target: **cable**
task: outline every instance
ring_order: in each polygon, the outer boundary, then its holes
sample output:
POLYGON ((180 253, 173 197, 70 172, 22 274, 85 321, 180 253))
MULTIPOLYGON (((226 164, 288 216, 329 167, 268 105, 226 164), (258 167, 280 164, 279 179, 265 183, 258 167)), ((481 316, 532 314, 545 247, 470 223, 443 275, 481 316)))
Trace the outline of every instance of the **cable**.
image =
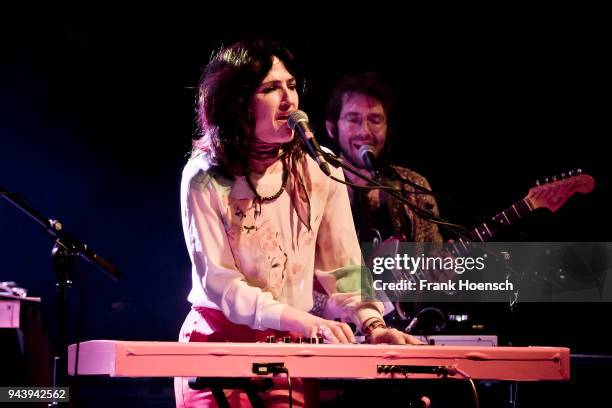
POLYGON ((354 188, 367 189, 377 189, 391 191, 397 191, 397 189, 393 187, 381 185, 382 186, 370 185, 361 185, 350 182, 345 180, 339 179, 334 176, 328 176, 333 180, 346 185, 354 188))
POLYGON ((282 373, 286 374, 287 378, 289 393, 289 407, 292 408, 293 407, 292 384, 290 375, 288 370, 283 363, 253 363, 252 372, 257 375, 277 374, 282 373))
POLYGON ((518 393, 518 389, 519 383, 515 382, 510 384, 510 403, 512 408, 516 408, 517 404, 518 393))
POLYGON ((460 231, 453 231, 458 235, 468 239, 471 233, 472 232, 460 225, 449 222, 442 219, 430 211, 417 206, 403 197, 395 188, 387 186, 377 185, 364 185, 366 186, 359 185, 339 179, 334 176, 330 176, 331 179, 338 182, 355 188, 368 189, 379 189, 387 191, 394 197, 400 199, 405 204, 418 216, 426 220, 435 224, 447 227, 451 229, 455 229, 460 231))
POLYGON ((404 370, 405 369, 399 366, 394 366, 399 369, 400 373, 403 374, 405 379, 407 380, 409 379, 408 377, 408 373, 404 370))
POLYGON ((365 180, 372 181, 374 185, 360 186, 339 179, 331 175, 328 176, 335 181, 347 185, 353 186, 359 188, 366 188, 371 189, 376 188, 388 191, 390 195, 400 200, 406 205, 418 216, 432 223, 445 227, 456 235, 464 238, 470 240, 471 232, 467 229, 459 225, 446 221, 442 218, 429 210, 421 208, 411 202, 405 197, 397 189, 386 186, 376 181, 363 176, 356 168, 346 163, 340 158, 332 154, 326 153, 326 161, 336 168, 341 167, 345 170, 347 170, 365 180))
POLYGON ((419 310, 411 320, 403 331, 410 334, 417 324, 421 319, 421 315, 426 312, 435 312, 439 316, 441 320, 441 324, 431 327, 431 330, 434 330, 436 332, 440 332, 446 327, 447 321, 447 317, 439 308, 431 306, 432 307, 426 307, 419 310))
POLYGON ((287 377, 288 386, 289 392, 289 408, 292 408, 293 406, 292 387, 291 377, 287 368, 286 367, 282 367, 280 370, 280 371, 285 373, 287 377))
POLYGON ((464 371, 458 368, 454 367, 453 367, 449 369, 449 371, 453 371, 459 374, 465 379, 469 381, 474 399, 474 404, 475 408, 480 408, 480 404, 477 390, 474 382, 468 374, 464 371))

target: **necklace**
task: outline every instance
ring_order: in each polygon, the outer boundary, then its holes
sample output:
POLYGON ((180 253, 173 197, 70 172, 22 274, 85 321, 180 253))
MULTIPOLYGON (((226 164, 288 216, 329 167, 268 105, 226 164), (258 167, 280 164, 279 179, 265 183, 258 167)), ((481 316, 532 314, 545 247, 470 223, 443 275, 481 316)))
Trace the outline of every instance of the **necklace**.
POLYGON ((248 185, 254 194, 256 199, 260 203, 267 201, 272 201, 279 197, 282 193, 286 187, 287 182, 288 178, 288 170, 287 172, 285 161, 281 159, 282 161, 283 171, 282 180, 282 184, 280 188, 274 195, 268 196, 263 197, 259 195, 249 176, 250 172, 245 175, 246 180, 248 185))

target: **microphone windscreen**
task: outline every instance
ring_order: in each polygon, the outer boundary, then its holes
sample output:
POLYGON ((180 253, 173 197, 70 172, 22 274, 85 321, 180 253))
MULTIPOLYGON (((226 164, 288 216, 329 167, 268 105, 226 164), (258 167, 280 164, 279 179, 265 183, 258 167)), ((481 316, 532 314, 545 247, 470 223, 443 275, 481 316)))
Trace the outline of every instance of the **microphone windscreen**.
POLYGON ((295 130, 295 126, 300 122, 304 122, 308 123, 309 119, 306 113, 300 110, 298 110, 293 112, 288 116, 287 121, 287 125, 293 130, 295 130))
POLYGON ((368 144, 364 144, 358 149, 359 156, 363 158, 367 153, 370 153, 372 155, 374 155, 374 149, 372 145, 368 144))

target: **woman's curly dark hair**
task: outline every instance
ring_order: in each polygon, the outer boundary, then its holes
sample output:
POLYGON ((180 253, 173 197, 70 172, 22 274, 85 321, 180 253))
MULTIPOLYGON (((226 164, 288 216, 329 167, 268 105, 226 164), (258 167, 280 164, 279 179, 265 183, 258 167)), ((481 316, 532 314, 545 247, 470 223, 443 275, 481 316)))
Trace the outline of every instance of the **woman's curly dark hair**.
POLYGON ((303 87, 303 79, 299 78, 295 69, 294 57, 291 52, 278 43, 262 39, 256 39, 237 42, 216 52, 204 70, 200 79, 197 106, 198 137, 194 142, 194 153, 204 153, 212 165, 218 166, 232 174, 242 174, 246 171, 245 166, 247 162, 248 145, 254 130, 254 119, 250 109, 250 101, 256 89, 272 67, 273 55, 283 62, 287 70, 295 77, 299 84, 303 87))

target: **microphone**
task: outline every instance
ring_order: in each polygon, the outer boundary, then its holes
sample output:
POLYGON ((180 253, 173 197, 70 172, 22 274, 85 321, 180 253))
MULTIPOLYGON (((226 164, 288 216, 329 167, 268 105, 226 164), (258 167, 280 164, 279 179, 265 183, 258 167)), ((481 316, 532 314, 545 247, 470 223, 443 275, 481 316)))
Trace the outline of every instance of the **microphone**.
POLYGON ((320 168, 327 176, 331 175, 329 165, 325 159, 324 155, 314 135, 309 126, 307 113, 297 110, 290 114, 287 119, 287 124, 292 131, 297 131, 305 146, 308 154, 316 161, 320 168))
POLYGON ((373 164, 375 161, 374 149, 372 145, 368 144, 364 144, 359 148, 358 152, 359 156, 366 167, 366 169, 372 173, 375 173, 374 166, 373 164))

